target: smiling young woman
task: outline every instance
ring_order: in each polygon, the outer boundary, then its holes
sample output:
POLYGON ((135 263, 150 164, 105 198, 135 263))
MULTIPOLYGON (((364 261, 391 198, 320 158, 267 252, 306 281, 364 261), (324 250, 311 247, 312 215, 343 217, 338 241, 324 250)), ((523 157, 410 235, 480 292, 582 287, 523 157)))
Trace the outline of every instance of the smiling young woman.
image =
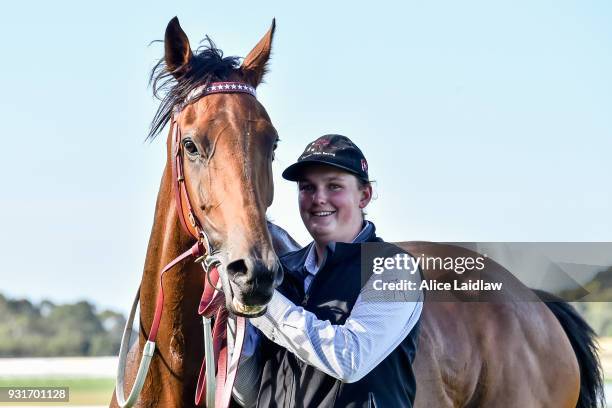
POLYGON ((382 241, 376 234, 374 224, 364 218, 364 210, 372 198, 372 189, 369 179, 367 162, 362 152, 349 138, 339 135, 325 135, 308 144, 298 161, 283 172, 283 177, 298 184, 299 213, 314 242, 302 249, 280 257, 284 275, 283 283, 276 289, 264 316, 251 319, 233 395, 242 406, 279 407, 411 407, 414 401, 416 384, 412 369, 423 299, 420 290, 409 299, 372 301, 362 275, 361 261, 362 244, 382 241))
POLYGON ((351 242, 363 228, 364 219, 362 210, 368 205, 372 196, 372 188, 369 181, 361 181, 354 175, 326 164, 312 164, 303 171, 301 179, 298 183, 299 189, 298 199, 301 218, 308 231, 313 238, 319 261, 323 258, 325 248, 329 242, 351 242))

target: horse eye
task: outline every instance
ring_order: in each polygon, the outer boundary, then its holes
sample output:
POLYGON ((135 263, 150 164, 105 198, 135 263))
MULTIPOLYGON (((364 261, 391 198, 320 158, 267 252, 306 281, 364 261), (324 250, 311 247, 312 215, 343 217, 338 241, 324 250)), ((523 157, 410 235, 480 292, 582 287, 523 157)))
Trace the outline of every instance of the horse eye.
POLYGON ((197 147, 193 141, 189 139, 185 139, 183 142, 183 144, 188 154, 194 155, 198 153, 198 151, 197 147))

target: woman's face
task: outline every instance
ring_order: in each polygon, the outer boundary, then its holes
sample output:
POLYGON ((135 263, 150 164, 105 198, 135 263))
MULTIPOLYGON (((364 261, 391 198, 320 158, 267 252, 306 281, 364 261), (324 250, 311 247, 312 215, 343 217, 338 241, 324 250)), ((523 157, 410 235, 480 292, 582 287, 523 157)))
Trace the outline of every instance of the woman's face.
POLYGON ((314 165, 303 169, 302 180, 298 182, 299 192, 298 198, 301 217, 307 229, 317 244, 324 245, 331 241, 340 242, 351 242, 361 230, 363 221, 362 209, 366 207, 371 199, 372 191, 370 186, 360 188, 357 177, 345 171, 326 165, 314 165))

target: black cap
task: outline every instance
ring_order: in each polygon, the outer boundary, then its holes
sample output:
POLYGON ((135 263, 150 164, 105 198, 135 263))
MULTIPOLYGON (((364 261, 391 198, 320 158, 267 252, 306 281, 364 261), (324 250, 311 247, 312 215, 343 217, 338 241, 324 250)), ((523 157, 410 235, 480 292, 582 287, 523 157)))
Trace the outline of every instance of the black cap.
POLYGON ((334 134, 328 134, 320 137, 308 145, 295 164, 288 167, 282 174, 285 179, 292 181, 299 181, 304 167, 313 164, 325 164, 342 169, 354 174, 361 179, 365 180, 369 180, 368 173, 368 164, 362 152, 348 137, 334 134))

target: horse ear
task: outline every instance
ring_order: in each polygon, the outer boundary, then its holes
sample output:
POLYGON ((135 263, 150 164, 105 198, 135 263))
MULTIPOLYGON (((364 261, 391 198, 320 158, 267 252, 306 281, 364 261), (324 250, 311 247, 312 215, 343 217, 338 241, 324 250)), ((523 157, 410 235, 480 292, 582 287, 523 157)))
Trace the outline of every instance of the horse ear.
POLYGON ((189 62, 193 55, 187 36, 180 26, 178 18, 174 17, 168 24, 165 34, 164 46, 165 50, 165 61, 167 70, 177 77, 183 73, 181 69, 183 67, 189 62))
POLYGON ((273 37, 275 29, 275 19, 273 19, 271 27, 259 42, 250 52, 246 58, 245 58, 241 67, 241 71, 246 81, 250 83, 252 86, 257 87, 262 81, 267 69, 267 63, 270 57, 273 37))

